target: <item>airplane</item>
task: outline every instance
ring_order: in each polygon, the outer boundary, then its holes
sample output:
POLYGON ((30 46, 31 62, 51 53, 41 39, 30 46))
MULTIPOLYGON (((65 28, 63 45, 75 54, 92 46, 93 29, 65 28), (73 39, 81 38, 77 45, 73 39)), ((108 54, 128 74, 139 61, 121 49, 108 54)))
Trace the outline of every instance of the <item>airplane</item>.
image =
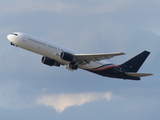
POLYGON ((18 32, 12 32, 14 33, 8 35, 7 37, 10 42, 11 45, 18 47, 20 47, 29 51, 42 55, 42 57, 41 62, 46 65, 51 66, 56 66, 58 67, 62 65, 66 65, 66 68, 71 71, 76 70, 79 68, 105 77, 117 78, 122 79, 137 80, 141 80, 140 76, 141 77, 152 75, 151 73, 137 73, 139 69, 142 65, 148 56, 149 56, 150 52, 146 51, 144 51, 126 62, 120 65, 115 65, 105 60, 117 56, 126 54, 122 52, 108 53, 84 54, 67 48, 66 48, 52 43, 32 36, 24 33, 18 32))

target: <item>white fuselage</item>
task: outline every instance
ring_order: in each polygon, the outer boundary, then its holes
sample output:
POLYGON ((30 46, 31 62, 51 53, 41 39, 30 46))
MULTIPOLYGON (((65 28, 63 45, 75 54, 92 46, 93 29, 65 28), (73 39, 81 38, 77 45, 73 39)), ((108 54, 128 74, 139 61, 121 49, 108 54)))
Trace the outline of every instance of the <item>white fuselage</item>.
MULTIPOLYGON (((52 43, 44 40, 39 39, 35 37, 31 36, 27 34, 17 32, 12 34, 11 34, 7 36, 7 37, 11 43, 18 47, 20 47, 24 49, 28 50, 41 55, 51 58, 57 61, 63 65, 67 65, 69 62, 62 59, 60 57, 61 52, 65 52, 73 54, 79 54, 81 53, 76 51, 57 45, 52 43)), ((91 61, 90 63, 83 65, 79 65, 78 67, 82 69, 90 69, 99 67, 106 64, 108 64, 110 63, 104 60, 102 60, 100 61, 93 62, 91 61)))
MULTIPOLYGON (((53 59, 57 61, 61 64, 63 65, 67 65, 69 62, 64 60, 60 58, 60 54, 63 52, 65 52, 73 54, 79 54, 81 53, 76 51, 57 45, 44 40, 42 40, 24 33, 15 32, 15 33, 8 35, 7 37, 11 43, 18 47, 20 47, 22 48, 33 52, 53 59)), ((104 60, 100 60, 100 61, 93 62, 91 61, 90 63, 83 65, 79 65, 78 67, 82 69, 90 69, 99 67, 106 64, 110 64, 110 63, 104 60)))

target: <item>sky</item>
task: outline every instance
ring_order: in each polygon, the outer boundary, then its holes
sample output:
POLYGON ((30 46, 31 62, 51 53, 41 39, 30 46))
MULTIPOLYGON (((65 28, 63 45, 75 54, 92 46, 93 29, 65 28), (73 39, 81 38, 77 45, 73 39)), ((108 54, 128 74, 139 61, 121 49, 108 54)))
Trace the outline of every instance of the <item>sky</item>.
POLYGON ((1 37, 0 52, 0 74, 0 119, 5 120, 60 120, 115 120, 119 119, 126 120, 141 120, 160 119, 160 86, 159 73, 160 45, 160 0, 71 0, 0 0, 0 33, 1 37), (42 56, 22 49, 20 48, 11 46, 6 36, 13 32, 23 32, 54 43, 85 53, 100 53, 121 52, 125 52, 127 55, 115 57, 108 60, 116 64, 120 64, 143 51, 146 50, 151 52, 149 57, 140 69, 139 72, 153 73, 153 76, 143 78, 139 81, 125 80, 104 77, 79 69, 75 71, 70 71, 65 68, 65 66, 57 67, 52 67, 44 65, 41 61, 42 56))

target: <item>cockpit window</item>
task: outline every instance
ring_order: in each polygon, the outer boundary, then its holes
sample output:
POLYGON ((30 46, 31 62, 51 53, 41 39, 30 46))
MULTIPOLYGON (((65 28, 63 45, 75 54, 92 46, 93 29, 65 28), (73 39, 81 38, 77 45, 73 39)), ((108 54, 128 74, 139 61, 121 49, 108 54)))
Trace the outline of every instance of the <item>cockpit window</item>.
POLYGON ((18 34, 14 33, 12 33, 13 35, 18 36, 18 34))

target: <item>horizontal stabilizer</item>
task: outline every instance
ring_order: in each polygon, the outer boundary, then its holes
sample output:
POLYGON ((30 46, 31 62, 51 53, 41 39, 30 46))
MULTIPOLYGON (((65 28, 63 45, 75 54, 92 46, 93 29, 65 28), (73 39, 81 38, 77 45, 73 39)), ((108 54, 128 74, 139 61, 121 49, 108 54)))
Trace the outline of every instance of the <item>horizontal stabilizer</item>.
POLYGON ((154 74, 148 73, 139 73, 129 72, 124 73, 126 74, 133 77, 143 77, 152 75, 154 74))

